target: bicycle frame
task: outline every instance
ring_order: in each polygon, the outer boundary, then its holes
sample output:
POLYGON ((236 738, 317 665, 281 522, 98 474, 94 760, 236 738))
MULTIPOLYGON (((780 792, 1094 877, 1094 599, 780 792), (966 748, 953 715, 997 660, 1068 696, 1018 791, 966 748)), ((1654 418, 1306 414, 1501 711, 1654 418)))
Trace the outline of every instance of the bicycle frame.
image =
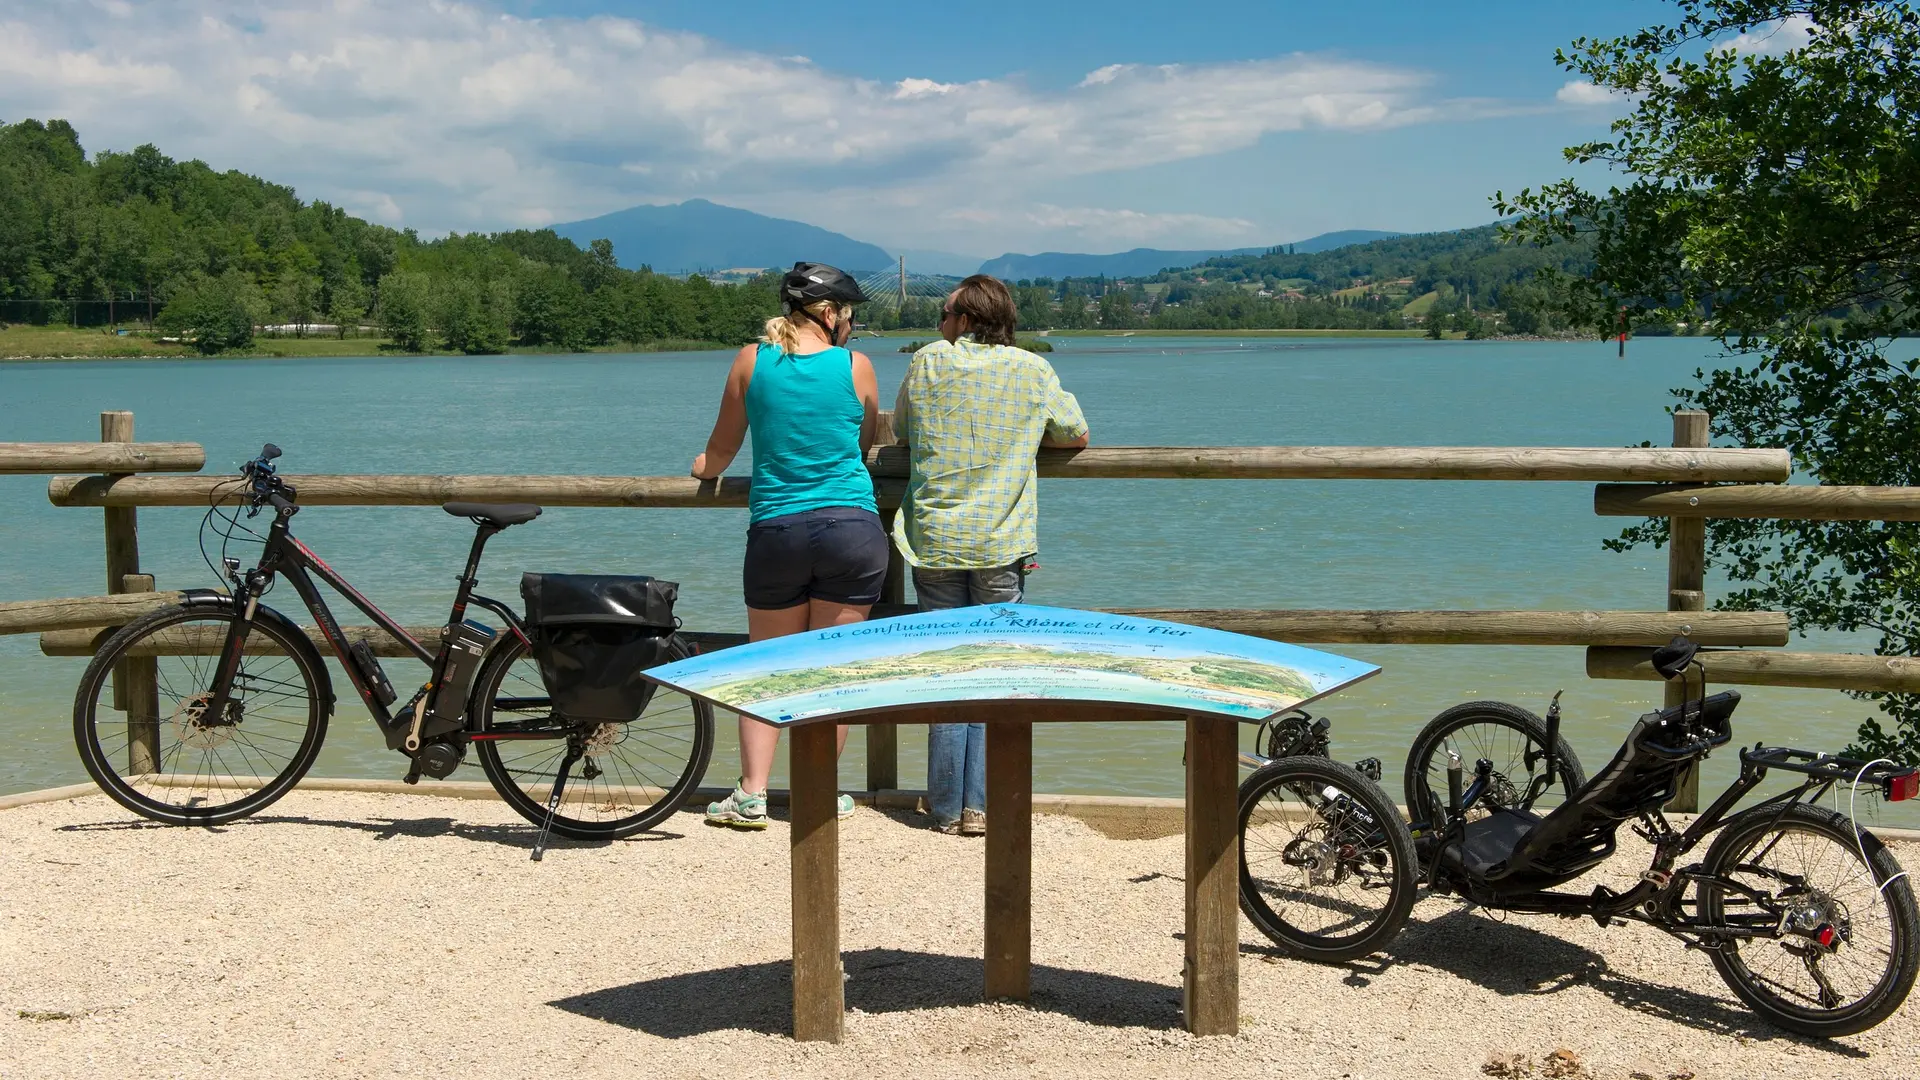
MULTIPOLYGON (((1720 948, 1739 938, 1778 936, 1778 920, 1769 914, 1760 915, 1752 927, 1702 924, 1685 895, 1689 884, 1706 881, 1741 894, 1764 908, 1772 900, 1737 882, 1705 874, 1697 864, 1676 871, 1673 865, 1724 825, 1737 804, 1763 782, 1771 769, 1802 773, 1807 779, 1797 787, 1756 803, 1749 811, 1778 806, 1782 818, 1791 806, 1807 800, 1818 801, 1837 783, 1862 779, 1883 785, 1899 768, 1871 770, 1868 763, 1790 748, 1758 745, 1741 751, 1741 775, 1682 831, 1675 831, 1659 809, 1643 816, 1634 831, 1654 846, 1652 864, 1633 888, 1619 894, 1600 885, 1587 895, 1550 891, 1503 894, 1454 877, 1452 883, 1464 897, 1484 906, 1523 913, 1592 917, 1603 925, 1616 918, 1639 920, 1704 948, 1720 948)), ((1476 798, 1485 785, 1477 781, 1468 793, 1476 798)), ((1778 836, 1753 857, 1759 857, 1779 841, 1778 836)))
MULTIPOLYGON (((419 704, 443 676, 450 651, 444 641, 437 651, 429 649, 351 585, 348 581, 290 532, 290 520, 300 507, 291 504, 277 508, 259 563, 242 577, 234 560, 229 562, 229 575, 234 585, 234 600, 242 617, 233 621, 223 644, 206 716, 224 717, 227 698, 262 596, 270 588, 276 575, 286 577, 309 610, 391 749, 404 751, 413 726, 405 711, 419 704), (333 588, 430 669, 430 678, 396 717, 351 654, 351 645, 314 581, 315 576, 333 588)), ((478 567, 486 542, 500 529, 481 524, 474 539, 446 625, 457 626, 471 604, 498 614, 518 637, 527 641, 525 626, 505 603, 474 593, 478 567)))

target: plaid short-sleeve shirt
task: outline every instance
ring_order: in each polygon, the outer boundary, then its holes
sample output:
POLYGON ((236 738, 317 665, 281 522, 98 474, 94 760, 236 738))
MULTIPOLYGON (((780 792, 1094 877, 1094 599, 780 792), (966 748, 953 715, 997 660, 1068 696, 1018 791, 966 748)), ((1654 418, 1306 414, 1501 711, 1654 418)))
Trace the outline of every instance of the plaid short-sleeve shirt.
POLYGON ((1034 457, 1044 435, 1058 441, 1077 439, 1089 430, 1075 397, 1064 390, 1049 363, 1038 355, 1010 346, 983 345, 964 337, 955 342, 938 341, 916 352, 898 394, 894 416, 894 434, 910 445, 911 473, 893 537, 912 566, 943 569, 982 569, 1003 566, 1037 552, 1037 477, 1034 457))

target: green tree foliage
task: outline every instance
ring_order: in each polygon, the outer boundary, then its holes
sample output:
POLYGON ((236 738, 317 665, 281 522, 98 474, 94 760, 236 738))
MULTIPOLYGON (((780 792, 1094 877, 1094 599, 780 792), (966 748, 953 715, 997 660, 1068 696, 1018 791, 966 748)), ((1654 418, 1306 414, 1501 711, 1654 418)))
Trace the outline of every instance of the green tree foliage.
MULTIPOLYGON (((1920 372, 1913 361, 1888 356, 1891 339, 1917 330, 1913 285, 1920 270, 1920 19, 1908 4, 1854 0, 1678 0, 1678 21, 1615 39, 1578 41, 1559 57, 1565 67, 1634 102, 1607 139, 1568 149, 1570 162, 1605 162, 1634 178, 1601 194, 1569 181, 1497 201, 1503 211, 1522 213, 1519 235, 1547 244, 1583 239, 1594 251, 1592 279, 1566 283, 1569 311, 1603 330, 1623 307, 1638 318, 1671 323, 1708 318, 1735 365, 1699 375, 1700 385, 1675 391, 1683 403, 1712 412, 1714 434, 1735 444, 1788 448, 1799 471, 1829 485, 1920 485, 1920 372), (1792 48, 1742 52, 1725 46, 1739 34, 1764 37, 1789 17, 1811 24, 1810 41, 1792 48)), ((1785 609, 1797 626, 1877 631, 1881 655, 1920 653, 1920 524, 1870 522, 1712 521, 1711 559, 1741 585, 1721 606, 1785 609)), ((1855 751, 1920 761, 1920 696, 1886 696, 1860 729, 1855 751)), ((1615 548, 1664 541, 1664 522, 1628 529, 1615 548)))
POLYGON ((505 353, 510 337, 510 326, 506 314, 513 306, 505 281, 500 281, 484 286, 470 278, 449 275, 433 281, 432 312, 446 349, 472 355, 505 353))
POLYGON ((261 306, 257 291, 242 273, 230 271, 219 278, 201 274, 174 283, 171 297, 156 318, 157 327, 190 340, 200 352, 210 355, 226 350, 246 347, 253 342, 256 310, 261 306))
MULTIPOLYGON (((363 221, 323 202, 302 203, 291 189, 236 172, 217 173, 199 161, 175 162, 150 145, 88 157, 68 122, 28 120, 0 127, 0 297, 10 318, 69 318, 66 302, 153 297, 170 304, 188 298, 169 324, 177 326, 208 294, 207 280, 229 282, 256 325, 272 322, 303 328, 325 317, 345 334, 372 311, 407 350, 501 351, 512 345, 573 349, 674 340, 739 343, 750 339, 778 306, 772 286, 764 280, 736 287, 621 270, 609 242, 596 240, 586 251, 548 230, 453 235, 435 241, 363 221), (389 297, 380 286, 397 276, 401 295, 389 297)), ((205 340, 236 340, 224 331, 205 340)), ((82 323, 94 311, 82 303, 82 323)))
POLYGON ((328 291, 326 318, 335 325, 337 336, 344 339, 348 333, 356 330, 362 319, 366 316, 370 300, 369 290, 355 277, 335 282, 328 291))
POLYGON ((1101 329, 1137 329, 1144 325, 1144 317, 1136 310, 1133 295, 1124 289, 1109 292, 1101 297, 1098 303, 1097 317, 1101 329))
POLYGON ((587 346, 595 335, 585 321, 586 294, 580 283, 562 268, 548 263, 530 262, 523 264, 514 281, 514 305, 513 328, 520 341, 528 345, 577 349, 587 346))
POLYGON ((430 279, 425 273, 395 272, 383 276, 378 283, 378 313, 383 330, 398 348, 413 353, 425 352, 430 346, 430 279))

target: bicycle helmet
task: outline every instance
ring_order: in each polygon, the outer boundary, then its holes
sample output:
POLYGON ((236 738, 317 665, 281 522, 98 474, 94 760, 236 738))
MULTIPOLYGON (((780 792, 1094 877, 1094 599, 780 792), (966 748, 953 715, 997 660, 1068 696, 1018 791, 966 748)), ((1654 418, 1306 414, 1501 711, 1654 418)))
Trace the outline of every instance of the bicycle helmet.
POLYGON ((869 298, 865 295, 856 280, 842 271, 830 265, 803 261, 795 263, 783 278, 780 291, 783 313, 790 314, 816 302, 827 301, 850 305, 866 302, 869 298))

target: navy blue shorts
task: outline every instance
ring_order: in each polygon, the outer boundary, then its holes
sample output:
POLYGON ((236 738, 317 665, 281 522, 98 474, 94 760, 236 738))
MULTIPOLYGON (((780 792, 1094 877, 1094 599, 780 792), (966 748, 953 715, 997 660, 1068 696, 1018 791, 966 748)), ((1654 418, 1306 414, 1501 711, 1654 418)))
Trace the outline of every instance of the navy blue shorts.
POLYGON ((890 543, 876 513, 856 507, 829 507, 765 519, 749 526, 743 572, 745 603, 752 609, 773 610, 791 608, 814 599, 849 605, 870 605, 878 601, 889 561, 890 543))

